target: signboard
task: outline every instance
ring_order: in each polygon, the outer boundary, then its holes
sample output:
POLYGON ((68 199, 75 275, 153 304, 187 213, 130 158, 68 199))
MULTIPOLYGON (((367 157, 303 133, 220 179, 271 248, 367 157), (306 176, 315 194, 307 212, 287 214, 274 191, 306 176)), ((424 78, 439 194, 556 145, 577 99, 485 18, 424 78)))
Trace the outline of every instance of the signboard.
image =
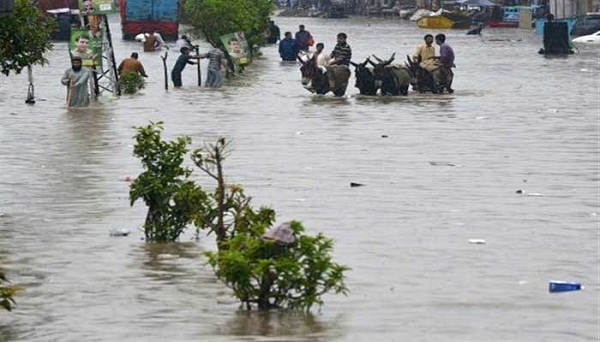
POLYGON ((228 53, 232 58, 237 68, 250 64, 251 60, 250 58, 249 47, 247 41, 243 32, 236 32, 221 36, 221 40, 224 46, 228 53))
POLYGON ((82 58, 82 65, 87 67, 96 66, 102 66, 102 40, 101 31, 93 32, 86 29, 79 29, 71 28, 71 37, 69 45, 69 49, 71 57, 78 56, 82 58))
POLYGON ((79 8, 81 15, 96 15, 112 13, 116 11, 116 9, 114 5, 113 0, 78 0, 79 8))

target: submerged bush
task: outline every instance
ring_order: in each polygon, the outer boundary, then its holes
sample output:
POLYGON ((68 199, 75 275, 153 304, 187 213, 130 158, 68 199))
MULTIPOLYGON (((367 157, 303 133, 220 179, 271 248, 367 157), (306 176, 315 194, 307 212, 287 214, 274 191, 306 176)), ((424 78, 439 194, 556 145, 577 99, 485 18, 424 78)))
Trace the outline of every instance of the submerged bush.
POLYGON ((220 138, 217 143, 192 152, 191 159, 202 172, 217 183, 214 193, 208 194, 190 179, 193 170, 182 166, 192 139, 185 136, 169 142, 161 140, 162 122, 144 127, 138 127, 135 137, 134 155, 141 159, 145 171, 133 182, 130 192, 131 206, 141 197, 149 208, 144 226, 147 241, 175 241, 188 225, 193 222, 197 229, 215 233, 218 251, 205 253, 218 278, 234 291, 235 295, 248 310, 254 308, 265 310, 276 308, 299 309, 309 311, 314 304, 323 305, 322 295, 329 292, 347 294, 348 290, 344 282, 344 273, 350 268, 332 262, 333 241, 320 234, 313 236, 305 234, 301 223, 294 221, 265 232, 275 221, 275 211, 264 206, 256 210, 251 207, 251 197, 247 196, 240 185, 228 185, 225 181, 223 163, 228 153, 228 141, 220 138))
POLYGON ((223 169, 223 164, 229 152, 229 142, 222 138, 214 144, 209 144, 202 148, 192 151, 192 160, 199 169, 216 182, 216 187, 214 193, 208 195, 210 209, 198 215, 194 223, 198 229, 206 230, 210 233, 215 232, 218 248, 226 248, 224 242, 237 234, 252 234, 254 229, 261 232, 275 221, 275 212, 269 207, 260 207, 257 212, 251 206, 252 197, 245 195, 242 185, 226 185, 223 169))
POLYGON ((121 75, 119 80, 121 89, 124 94, 135 94, 137 91, 145 88, 145 82, 142 76, 135 72, 126 72, 121 75))
POLYGON ((0 271, 0 306, 6 310, 11 311, 16 302, 13 297, 22 289, 20 287, 8 285, 9 281, 4 272, 0 271))
POLYGON ((334 263, 331 256, 333 241, 320 234, 313 236, 305 235, 302 224, 295 221, 288 225, 293 233, 293 242, 288 244, 267 239, 260 235, 236 235, 227 242, 228 248, 215 252, 205 253, 219 278, 234 291, 235 295, 247 309, 257 308, 262 309, 283 308, 309 310, 314 304, 323 305, 322 295, 329 292, 347 294, 348 290, 344 282, 344 272, 350 268, 334 263))
POLYGON ((144 228, 147 241, 157 241, 164 242, 175 241, 184 230, 188 224, 192 222, 196 216, 205 211, 206 193, 190 179, 192 169, 181 166, 188 151, 187 147, 191 143, 191 139, 186 136, 178 138, 174 141, 163 141, 161 136, 162 122, 144 127, 137 127, 138 132, 135 137, 134 155, 141 159, 142 165, 145 170, 133 181, 130 191, 130 201, 132 206, 140 197, 148 207, 144 228))

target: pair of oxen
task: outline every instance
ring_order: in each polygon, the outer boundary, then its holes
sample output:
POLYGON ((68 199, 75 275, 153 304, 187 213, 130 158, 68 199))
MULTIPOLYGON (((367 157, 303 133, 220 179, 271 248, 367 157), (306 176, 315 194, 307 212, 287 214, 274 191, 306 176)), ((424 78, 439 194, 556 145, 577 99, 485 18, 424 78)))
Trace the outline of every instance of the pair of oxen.
MULTIPOLYGON (((395 53, 387 60, 382 60, 373 54, 373 58, 378 62, 373 62, 370 57, 360 64, 351 62, 355 69, 355 85, 361 95, 373 96, 379 94, 387 96, 407 95, 410 87, 421 93, 430 92, 434 93, 453 92, 451 87, 453 79, 452 69, 440 66, 435 72, 439 72, 439 82, 435 81, 432 74, 420 66, 418 62, 413 60, 408 56, 404 65, 392 64, 395 58, 395 53)), ((327 67, 318 67, 313 59, 299 56, 298 59, 301 64, 302 85, 306 86, 311 85, 311 89, 318 94, 325 94, 331 91, 336 96, 343 96, 346 91, 351 73, 349 68, 343 65, 327 67)))

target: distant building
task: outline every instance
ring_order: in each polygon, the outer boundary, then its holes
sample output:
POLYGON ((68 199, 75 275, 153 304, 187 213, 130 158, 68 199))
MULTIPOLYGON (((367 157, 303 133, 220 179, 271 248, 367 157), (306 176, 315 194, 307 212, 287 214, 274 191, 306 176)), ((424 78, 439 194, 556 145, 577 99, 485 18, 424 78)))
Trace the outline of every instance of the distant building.
POLYGON ((550 13, 552 13, 557 19, 562 18, 568 18, 585 15, 587 13, 596 11, 600 10, 600 0, 549 0, 548 2, 550 13))

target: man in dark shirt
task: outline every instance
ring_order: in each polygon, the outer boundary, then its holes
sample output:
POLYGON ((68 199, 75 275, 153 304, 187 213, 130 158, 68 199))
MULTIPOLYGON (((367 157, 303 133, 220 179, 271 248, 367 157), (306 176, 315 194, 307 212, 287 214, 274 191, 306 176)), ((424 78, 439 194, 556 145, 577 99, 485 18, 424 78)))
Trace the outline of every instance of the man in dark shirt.
POLYGON ((266 42, 269 44, 273 44, 278 43, 276 42, 280 40, 280 28, 271 20, 268 27, 269 32, 269 36, 267 38, 266 42))
POLYGON ((330 65, 342 65, 349 66, 352 57, 352 53, 351 48, 347 42, 346 43, 347 36, 344 32, 337 34, 337 43, 330 55, 331 58, 330 65))
POLYGON ((309 31, 305 30, 305 26, 303 25, 299 25, 299 31, 295 33, 295 39, 298 46, 300 50, 307 51, 312 44, 311 43, 312 37, 309 31))
POLYGON ((176 62, 172 70, 171 75, 172 80, 175 88, 181 88, 182 84, 181 74, 187 63, 188 64, 197 64, 190 59, 199 59, 201 56, 190 56, 190 49, 186 47, 182 47, 180 50, 181 53, 176 62))
POLYGON ((296 61, 297 56, 299 51, 298 49, 298 45, 296 40, 292 38, 292 35, 289 31, 284 33, 284 39, 279 42, 279 52, 280 56, 283 61, 296 61))

